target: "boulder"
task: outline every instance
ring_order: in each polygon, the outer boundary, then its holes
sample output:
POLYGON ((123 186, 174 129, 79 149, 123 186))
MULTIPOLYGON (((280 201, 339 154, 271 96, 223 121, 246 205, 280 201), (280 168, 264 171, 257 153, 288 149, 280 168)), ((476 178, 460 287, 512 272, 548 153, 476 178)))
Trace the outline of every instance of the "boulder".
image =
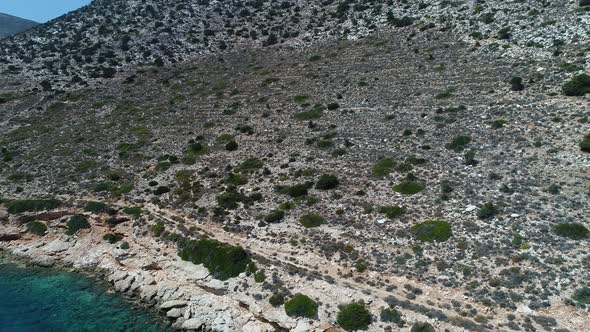
POLYGON ((160 305, 160 309, 163 310, 165 310, 175 308, 181 308, 187 306, 187 302, 182 300, 170 300, 165 302, 164 302, 160 305))
POLYGON ((167 317, 170 318, 178 318, 184 315, 185 308, 173 308, 169 310, 168 310, 166 314, 167 317))
POLYGON ((184 330, 197 330, 203 325, 203 321, 201 319, 197 318, 192 318, 187 320, 182 323, 181 328, 184 330))
POLYGON ((299 320, 297 323, 296 327, 291 331, 296 332, 306 332, 310 331, 310 326, 307 322, 303 320, 299 320))
POLYGON ((71 245, 67 242, 57 239, 50 243, 46 246, 44 248, 45 251, 49 253, 57 253, 65 251, 69 249, 71 245))

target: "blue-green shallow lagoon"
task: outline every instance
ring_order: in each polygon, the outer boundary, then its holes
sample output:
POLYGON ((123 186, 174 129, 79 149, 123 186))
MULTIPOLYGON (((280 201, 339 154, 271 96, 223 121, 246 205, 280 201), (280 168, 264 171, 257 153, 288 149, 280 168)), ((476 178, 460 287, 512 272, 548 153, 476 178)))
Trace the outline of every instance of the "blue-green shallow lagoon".
POLYGON ((136 308, 121 296, 117 294, 108 293, 106 288, 96 281, 77 273, 63 272, 49 269, 25 267, 12 263, 5 262, 0 257, 0 332, 40 331, 38 332, 64 331, 135 331, 147 332, 166 331, 165 327, 159 323, 155 316, 147 312, 136 308))

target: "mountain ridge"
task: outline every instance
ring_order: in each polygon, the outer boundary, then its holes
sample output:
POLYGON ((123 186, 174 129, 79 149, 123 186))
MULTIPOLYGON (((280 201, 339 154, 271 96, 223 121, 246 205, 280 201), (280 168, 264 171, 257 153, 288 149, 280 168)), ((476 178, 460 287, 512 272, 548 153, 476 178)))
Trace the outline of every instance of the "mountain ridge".
POLYGON ((34 21, 22 18, 8 14, 0 12, 0 40, 7 37, 23 32, 35 26, 39 25, 39 23, 34 21))
POLYGON ((398 29, 410 29, 421 32, 430 29, 453 32, 460 40, 475 44, 478 52, 500 52, 511 57, 548 57, 560 49, 585 40, 583 24, 590 24, 590 20, 578 4, 570 1, 560 1, 556 3, 527 3, 519 1, 513 3, 466 1, 442 1, 429 4, 391 1, 383 3, 372 0, 305 0, 272 2, 260 0, 243 2, 235 0, 225 2, 211 1, 171 0, 125 1, 95 0, 91 4, 42 25, 35 31, 3 40, 0 44, 1 63, 10 66, 9 72, 48 81, 54 87, 79 87, 97 79, 110 78, 130 67, 140 64, 161 65, 180 61, 237 47, 263 47, 277 44, 299 47, 324 39, 359 39, 378 31, 393 33, 398 29), (502 51, 499 47, 506 41, 511 41, 511 47, 502 51), (517 25, 524 16, 530 25, 517 25))

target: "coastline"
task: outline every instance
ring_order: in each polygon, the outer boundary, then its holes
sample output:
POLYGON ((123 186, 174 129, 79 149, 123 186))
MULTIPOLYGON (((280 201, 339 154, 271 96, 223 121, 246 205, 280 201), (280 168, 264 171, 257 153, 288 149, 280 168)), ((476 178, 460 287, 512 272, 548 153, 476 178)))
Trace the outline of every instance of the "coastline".
POLYGON ((170 328, 170 322, 158 310, 157 306, 142 301, 138 298, 125 293, 117 292, 108 281, 107 275, 107 271, 90 268, 75 268, 63 264, 59 261, 55 262, 52 266, 44 266, 34 262, 29 257, 16 255, 0 247, 0 264, 13 264, 20 268, 33 268, 46 269, 54 273, 73 273, 93 281, 96 288, 103 292, 116 294, 128 304, 133 309, 140 310, 151 316, 163 327, 170 328))

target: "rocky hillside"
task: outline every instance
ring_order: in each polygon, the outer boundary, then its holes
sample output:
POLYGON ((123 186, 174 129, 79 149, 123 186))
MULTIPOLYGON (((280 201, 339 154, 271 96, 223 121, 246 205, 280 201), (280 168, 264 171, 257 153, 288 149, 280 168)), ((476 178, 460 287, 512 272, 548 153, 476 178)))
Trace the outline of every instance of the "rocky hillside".
POLYGON ((418 32, 428 30, 447 31, 463 41, 470 41, 483 46, 482 52, 500 51, 508 55, 523 57, 559 55, 561 47, 585 40, 590 21, 584 1, 467 1, 425 1, 323 0, 271 1, 257 0, 249 1, 169 0, 125 1, 95 0, 90 5, 61 17, 27 33, 0 42, 0 62, 8 65, 8 72, 33 77, 39 81, 47 80, 43 88, 67 85, 83 85, 96 78, 111 78, 119 71, 131 65, 173 63, 197 56, 240 46, 267 46, 276 44, 305 45, 319 39, 332 38, 357 39, 376 31, 390 31, 397 28, 412 27, 418 32))
POLYGON ((28 20, 2 13, 0 13, 0 39, 8 37, 24 31, 29 29, 39 24, 33 21, 28 20))
POLYGON ((143 295, 143 287, 158 291, 157 301, 180 301, 178 307, 164 307, 172 324, 178 328, 196 318, 189 288, 169 290, 167 278, 186 279, 168 268, 186 260, 199 265, 199 289, 240 302, 221 318, 210 312, 200 326, 263 324, 251 330, 333 331, 336 325, 345 330, 393 331, 402 328, 460 331, 584 331, 590 323, 590 251, 590 134, 589 17, 586 2, 448 2, 420 3, 292 2, 176 2, 174 7, 163 1, 96 1, 86 8, 43 26, 2 43, 8 72, 0 84, 0 194, 5 197, 0 208, 0 246, 45 262, 59 259, 127 270, 113 279, 115 286, 143 295), (103 12, 137 12, 133 15, 107 15, 103 12), (90 253, 82 249, 90 242, 98 248, 90 253), (64 250, 52 254, 53 240, 64 250), (299 302, 302 312, 292 309, 299 302))

